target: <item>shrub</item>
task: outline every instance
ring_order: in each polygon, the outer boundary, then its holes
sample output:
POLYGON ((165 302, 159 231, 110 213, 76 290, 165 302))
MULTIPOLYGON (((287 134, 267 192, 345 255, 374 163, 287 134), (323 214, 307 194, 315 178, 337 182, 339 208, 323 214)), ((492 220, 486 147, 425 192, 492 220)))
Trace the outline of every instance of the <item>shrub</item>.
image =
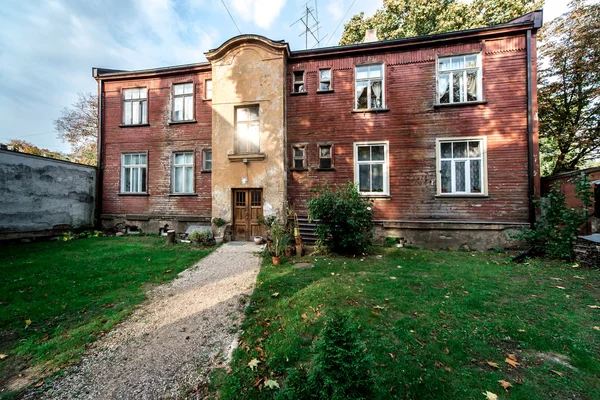
POLYGON ((189 235, 189 241, 197 243, 203 245, 210 245, 211 243, 211 235, 210 231, 206 230, 193 230, 189 235))
POLYGON ((536 201, 536 206, 541 208, 541 213, 536 222, 534 229, 525 229, 513 237, 523 240, 531 247, 534 253, 545 255, 552 258, 573 259, 573 241, 583 225, 590 218, 589 209, 592 203, 592 194, 589 177, 582 173, 579 178, 574 181, 576 196, 582 203, 581 208, 567 208, 564 195, 559 184, 554 184, 548 194, 540 201, 536 201))
POLYGON ((307 201, 307 205, 310 220, 318 220, 316 226, 315 233, 319 239, 332 252, 356 254, 365 251, 373 242, 372 202, 365 198, 361 197, 356 187, 352 182, 338 187, 333 192, 327 184, 324 188, 315 189, 316 195, 307 201))

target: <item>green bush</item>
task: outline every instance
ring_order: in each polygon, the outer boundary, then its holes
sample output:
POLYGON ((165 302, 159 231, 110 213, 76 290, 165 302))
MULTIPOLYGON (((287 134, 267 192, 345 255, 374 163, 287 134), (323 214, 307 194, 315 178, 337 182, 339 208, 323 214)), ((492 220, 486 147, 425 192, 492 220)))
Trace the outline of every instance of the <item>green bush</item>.
POLYGON ((354 184, 350 182, 342 186, 336 187, 335 192, 327 185, 323 188, 315 189, 316 194, 306 202, 310 220, 317 220, 315 233, 323 245, 333 252, 355 254, 365 251, 373 243, 372 201, 360 196, 359 192, 354 184))
POLYGON ((207 230, 193 230, 189 235, 189 240, 192 242, 197 243, 203 245, 208 245, 212 244, 211 241, 211 232, 207 230))
POLYGON ((581 208, 567 208, 564 195, 559 184, 554 184, 548 194, 540 201, 536 201, 536 207, 541 208, 541 214, 537 219, 534 229, 526 229, 513 236, 517 239, 524 240, 532 249, 535 254, 545 255, 551 258, 568 259, 573 259, 573 242, 576 236, 580 231, 582 225, 590 218, 589 210, 592 203, 591 181, 587 175, 582 174, 574 181, 576 196, 582 203, 581 208))

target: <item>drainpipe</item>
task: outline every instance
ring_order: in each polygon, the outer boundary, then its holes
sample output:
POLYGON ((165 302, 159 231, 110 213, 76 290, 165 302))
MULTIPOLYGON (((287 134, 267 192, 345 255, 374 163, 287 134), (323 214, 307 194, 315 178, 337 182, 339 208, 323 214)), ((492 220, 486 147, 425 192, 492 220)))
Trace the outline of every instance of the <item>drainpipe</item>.
POLYGON ((102 115, 103 107, 102 109, 103 101, 104 83, 102 79, 98 79, 98 71, 94 67, 93 71, 93 75, 98 81, 98 124, 97 157, 96 189, 96 210, 95 214, 96 218, 96 225, 98 228, 102 228, 100 218, 102 206, 102 180, 103 176, 102 159, 102 133, 103 129, 102 123, 103 119, 102 115))
POLYGON ((532 86, 534 82, 532 75, 532 51, 531 46, 532 34, 530 28, 526 33, 526 57, 527 71, 526 75, 527 93, 527 125, 528 147, 528 180, 529 222, 532 229, 534 228, 536 219, 536 212, 534 202, 535 195, 534 176, 534 154, 533 131, 533 109, 532 86))

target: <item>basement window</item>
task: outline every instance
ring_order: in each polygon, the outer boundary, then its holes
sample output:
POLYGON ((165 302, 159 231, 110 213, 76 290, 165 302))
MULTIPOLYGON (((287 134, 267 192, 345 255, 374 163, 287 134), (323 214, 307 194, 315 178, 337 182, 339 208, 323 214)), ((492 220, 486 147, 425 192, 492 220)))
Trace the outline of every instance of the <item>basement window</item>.
POLYGON ((486 143, 485 138, 462 138, 460 139, 437 139, 437 189, 438 195, 486 195, 487 190, 486 185, 487 181, 486 160, 486 143))
POLYGON ((294 79, 293 86, 293 92, 296 93, 301 93, 306 92, 305 87, 305 76, 304 71, 294 71, 293 74, 294 79))

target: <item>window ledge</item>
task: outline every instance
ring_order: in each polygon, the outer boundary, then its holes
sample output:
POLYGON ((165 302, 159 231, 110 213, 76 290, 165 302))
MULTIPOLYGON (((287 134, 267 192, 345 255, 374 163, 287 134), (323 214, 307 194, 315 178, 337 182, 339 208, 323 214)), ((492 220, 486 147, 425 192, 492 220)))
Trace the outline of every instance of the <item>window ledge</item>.
POLYGON ((483 105, 487 104, 487 101, 472 101, 474 102, 470 102, 450 103, 438 104, 434 104, 434 108, 442 108, 455 107, 474 106, 479 105, 483 105))
POLYGON ((191 197, 198 196, 198 194, 196 193, 171 193, 170 192, 169 197, 191 197))
POLYGON ((316 168, 317 171, 335 171, 335 168, 333 167, 329 168, 316 168))
POLYGON ((376 109, 354 109, 350 112, 353 113, 375 113, 388 112, 391 110, 388 108, 380 108, 376 109))
POLYGON ((288 170, 292 171, 299 172, 304 172, 310 170, 307 168, 291 168, 288 170))
POLYGON ((291 92, 290 95, 295 96, 307 95, 308 93, 308 91, 303 91, 301 92, 291 92))
POLYGON ((174 121, 169 121, 168 124, 171 125, 188 124, 197 123, 197 120, 193 119, 195 120, 174 121))
POLYGON ((120 124, 119 127, 122 128, 126 128, 143 127, 150 126, 149 122, 144 124, 120 124))
POLYGON ((489 199, 490 197, 489 195, 475 194, 471 195, 467 194, 446 194, 442 195, 436 195, 435 198, 438 199, 489 199))
POLYGON ((201 100, 206 102, 207 101, 212 101, 212 98, 204 98, 201 100))
POLYGON ((391 195, 387 194, 376 195, 372 194, 360 194, 360 196, 364 198, 377 200, 378 199, 390 199, 391 197, 391 195))
POLYGON ((228 159, 233 162, 241 162, 245 159, 248 161, 260 161, 265 159, 266 155, 263 153, 255 153, 251 154, 230 154, 228 155, 228 159))
POLYGON ((201 170, 200 173, 210 173, 213 171, 211 170, 201 170))
POLYGON ((316 93, 319 94, 333 93, 334 91, 334 89, 330 89, 328 90, 317 90, 316 93))
POLYGON ((149 194, 147 193, 133 193, 121 192, 117 194, 120 196, 149 196, 149 194))

